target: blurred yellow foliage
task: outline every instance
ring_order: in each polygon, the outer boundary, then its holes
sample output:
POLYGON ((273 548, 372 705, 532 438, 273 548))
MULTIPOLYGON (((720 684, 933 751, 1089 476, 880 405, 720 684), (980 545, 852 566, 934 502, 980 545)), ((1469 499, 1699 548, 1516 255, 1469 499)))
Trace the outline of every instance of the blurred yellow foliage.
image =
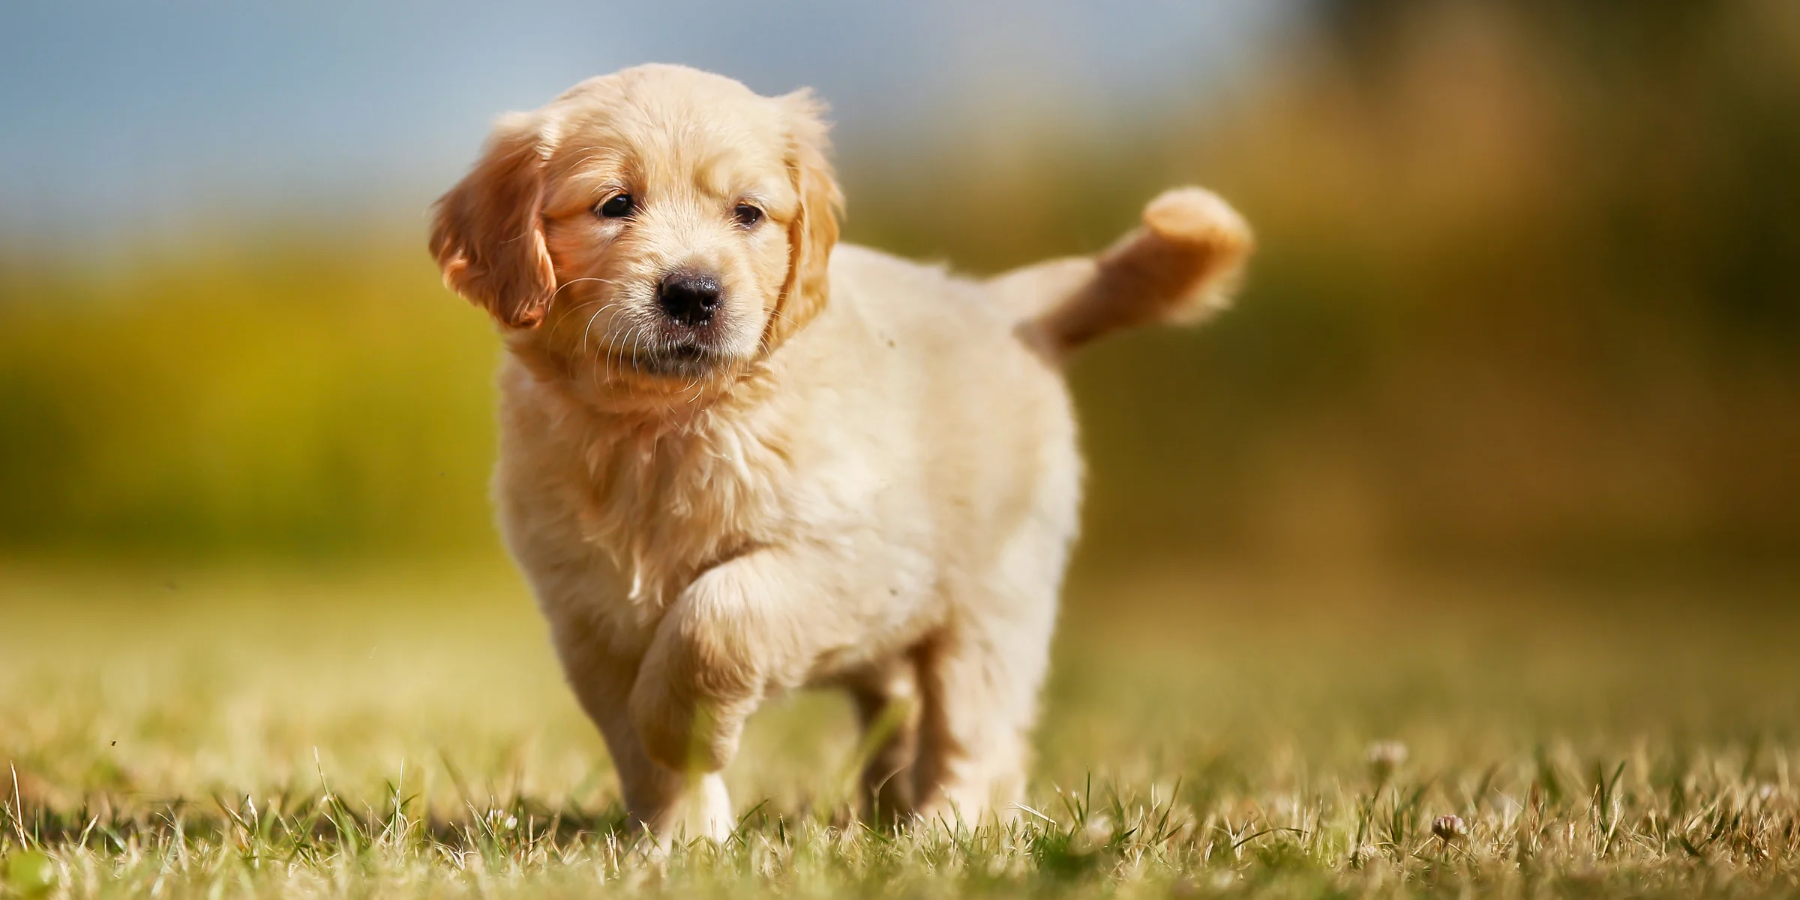
MULTIPOLYGON (((1317 23, 1201 115, 1176 96, 1130 127, 1099 131, 1053 120, 942 123, 920 154, 848 153, 849 239, 986 272, 1056 253, 1093 251, 1127 226, 1144 198, 1173 181, 1203 181, 1230 196, 1258 227, 1263 247, 1240 308, 1202 331, 1144 333, 1096 349, 1073 368, 1093 468, 1086 560, 1184 560, 1208 552, 1355 563, 1408 555, 1651 560, 1800 559, 1800 136, 1800 14, 1781 0, 1704 4, 1519 4, 1342 0, 1317 5, 1317 23)), ((0 553, 327 556, 494 553, 482 487, 492 442, 488 380, 497 349, 483 319, 442 291, 417 239, 350 235, 327 241, 264 235, 208 253, 168 253, 87 275, 75 266, 0 257, 0 553)))
POLYGON ((260 252, 154 262, 115 277, 13 280, 0 307, 0 494, 0 534, 13 547, 63 551, 302 556, 386 553, 398 551, 491 552, 483 485, 491 452, 490 371, 498 350, 483 319, 441 291, 423 253, 393 245, 371 252, 298 241, 260 252))

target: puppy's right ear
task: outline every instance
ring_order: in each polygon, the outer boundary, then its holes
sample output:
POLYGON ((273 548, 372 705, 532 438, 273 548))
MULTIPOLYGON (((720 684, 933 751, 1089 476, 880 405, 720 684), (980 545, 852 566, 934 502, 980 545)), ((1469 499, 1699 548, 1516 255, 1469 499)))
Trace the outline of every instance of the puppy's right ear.
POLYGON ((467 176, 437 202, 429 245, 448 287, 475 305, 486 308, 500 323, 511 328, 532 328, 543 320, 555 289, 554 267, 545 241, 543 214, 545 169, 552 142, 541 113, 514 113, 499 119, 480 159, 467 176))

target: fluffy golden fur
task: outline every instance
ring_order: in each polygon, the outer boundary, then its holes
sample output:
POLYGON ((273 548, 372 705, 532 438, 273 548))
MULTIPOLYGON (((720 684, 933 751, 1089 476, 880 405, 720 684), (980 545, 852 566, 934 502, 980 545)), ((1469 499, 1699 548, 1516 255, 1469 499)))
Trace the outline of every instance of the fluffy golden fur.
POLYGON ((1101 257, 1048 262, 982 281, 837 242, 840 196, 829 165, 820 106, 804 92, 766 99, 729 79, 680 67, 645 66, 586 81, 537 111, 502 118, 479 163, 439 202, 430 243, 450 288, 494 315, 508 351, 501 373, 501 452, 494 485, 505 540, 537 594, 570 684, 609 744, 632 820, 662 838, 684 827, 719 837, 733 822, 719 770, 733 758, 744 721, 771 692, 810 684, 844 687, 881 743, 865 774, 866 801, 883 815, 1008 816, 1022 793, 1027 751, 1068 549, 1076 533, 1081 467, 1060 362, 1071 349, 1115 328, 1194 318, 1222 303, 1251 247, 1248 227, 1221 199, 1194 187, 1167 192, 1149 205, 1142 227, 1101 257), (699 326, 672 318, 664 280, 674 272, 703 272, 718 285, 717 306, 699 326))

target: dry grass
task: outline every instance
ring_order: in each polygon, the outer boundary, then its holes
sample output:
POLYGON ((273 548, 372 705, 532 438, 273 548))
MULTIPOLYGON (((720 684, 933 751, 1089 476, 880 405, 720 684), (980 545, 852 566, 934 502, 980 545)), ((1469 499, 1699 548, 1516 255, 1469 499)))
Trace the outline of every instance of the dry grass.
POLYGON ((1491 584, 1197 577, 1127 588, 1078 585, 1058 655, 1029 812, 1006 829, 933 823, 890 835, 865 829, 849 816, 854 749, 847 708, 833 697, 797 696, 760 716, 730 777, 744 822, 726 845, 693 844, 654 864, 620 831, 616 789, 600 746, 558 681, 527 600, 505 574, 91 576, 13 568, 0 577, 0 760, 12 764, 0 826, 5 894, 30 896, 591 895, 602 882, 613 895, 1125 896, 1478 894, 1511 896, 1789 894, 1800 892, 1800 789, 1791 779, 1800 686, 1785 652, 1796 619, 1777 604, 1725 615, 1706 591, 1566 591, 1542 584, 1491 584), (1141 612, 1106 626, 1092 612, 1101 602, 1141 612))

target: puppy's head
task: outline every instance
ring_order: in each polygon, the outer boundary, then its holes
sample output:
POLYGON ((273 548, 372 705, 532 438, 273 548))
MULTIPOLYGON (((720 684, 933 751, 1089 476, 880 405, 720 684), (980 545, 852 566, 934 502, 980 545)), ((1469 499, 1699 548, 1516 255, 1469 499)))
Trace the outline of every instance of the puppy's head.
POLYGON ((510 114, 499 121, 479 162, 438 204, 430 244, 449 287, 493 316, 537 367, 626 389, 677 386, 736 372, 771 351, 818 312, 828 297, 826 262, 837 235, 836 212, 842 201, 827 160, 822 108, 805 92, 766 99, 731 79, 679 67, 645 66, 586 81, 535 112, 510 114))

